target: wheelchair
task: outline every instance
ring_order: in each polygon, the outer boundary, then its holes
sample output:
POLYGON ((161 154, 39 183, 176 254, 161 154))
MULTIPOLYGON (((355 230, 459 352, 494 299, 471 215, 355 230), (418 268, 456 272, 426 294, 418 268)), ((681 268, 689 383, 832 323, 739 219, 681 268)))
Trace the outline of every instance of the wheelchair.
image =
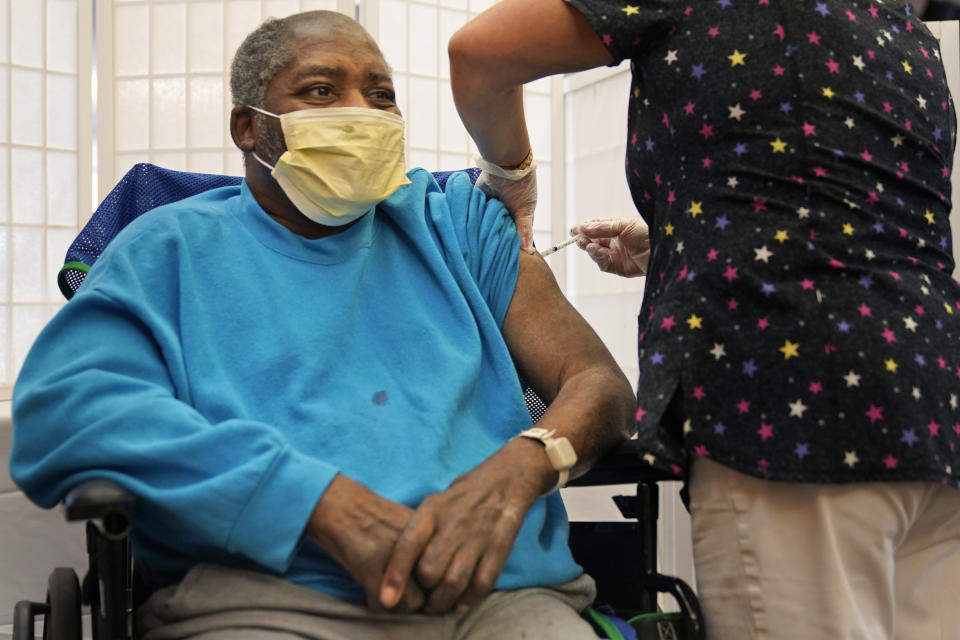
MULTIPOLYGON (((676 478, 655 470, 642 461, 637 441, 627 441, 569 486, 636 485, 635 494, 614 496, 616 505, 628 522, 571 522, 570 545, 575 559, 597 581, 597 604, 583 614, 603 638, 631 640, 705 640, 703 617, 694 591, 681 579, 658 574, 656 561, 659 482, 676 478), (661 593, 672 595, 679 608, 679 612, 659 612, 656 597, 661 593)), ((50 572, 45 602, 18 601, 14 610, 13 640, 32 640, 35 636, 35 619, 43 617, 43 638, 50 640, 80 640, 82 636, 81 610, 85 605, 90 608, 92 640, 131 640, 134 636, 134 612, 148 594, 137 576, 130 538, 137 507, 135 498, 111 480, 94 479, 73 488, 62 500, 67 521, 85 521, 89 564, 82 586, 74 569, 59 567, 50 572)), ((106 245, 129 222, 150 209, 217 187, 240 184, 240 177, 179 172, 143 163, 135 165, 107 196, 68 250, 65 262, 58 275, 58 286, 67 299, 71 298, 106 245)), ((523 393, 534 424, 543 416, 547 406, 527 387, 523 393)), ((442 190, 454 171, 433 174, 442 190)), ((474 182, 480 169, 464 170, 474 182)))

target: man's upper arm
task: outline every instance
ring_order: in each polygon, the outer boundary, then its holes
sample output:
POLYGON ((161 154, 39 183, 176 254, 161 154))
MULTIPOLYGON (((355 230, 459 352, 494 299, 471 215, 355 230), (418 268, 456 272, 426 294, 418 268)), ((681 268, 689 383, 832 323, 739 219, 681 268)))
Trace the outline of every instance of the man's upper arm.
MULTIPOLYGON (((514 292, 520 241, 514 224, 503 204, 496 200, 487 198, 484 192, 474 187, 465 175, 453 175, 448 182, 445 195, 449 209, 443 213, 444 224, 450 223, 457 245, 457 251, 484 301, 499 326, 502 324, 514 292)), ((447 265, 456 271, 460 266, 452 264, 447 265)))
POLYGON ((552 401, 565 379, 586 369, 600 367, 622 376, 614 360, 594 331, 565 298, 548 266, 540 256, 527 254, 519 249, 519 237, 506 209, 497 200, 489 200, 465 178, 448 181, 446 194, 451 210, 460 213, 451 216, 467 266, 494 317, 498 322, 516 368, 527 383, 547 402, 552 401))
POLYGON ((588 368, 599 366, 619 371, 615 361, 595 332, 563 295, 550 269, 541 257, 520 252, 519 269, 516 287, 503 324, 503 335, 520 374, 548 404, 555 398, 565 379, 588 368))

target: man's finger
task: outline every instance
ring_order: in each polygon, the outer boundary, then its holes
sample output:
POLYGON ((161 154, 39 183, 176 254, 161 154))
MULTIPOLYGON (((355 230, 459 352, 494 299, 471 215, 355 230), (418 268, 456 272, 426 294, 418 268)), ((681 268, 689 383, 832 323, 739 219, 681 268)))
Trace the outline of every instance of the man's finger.
POLYGON ((415 512, 397 541, 386 567, 380 588, 379 599, 382 606, 391 609, 398 604, 407 586, 412 570, 433 534, 435 529, 435 522, 432 516, 422 516, 419 512, 415 512))
POLYGON ((400 601, 395 611, 407 613, 418 611, 422 609, 426 601, 426 597, 420 588, 412 581, 408 581, 400 601))
POLYGON ((444 535, 442 531, 437 531, 421 553, 414 573, 420 585, 430 592, 444 580, 456 555, 464 544, 461 536, 453 537, 449 535, 444 535))
POLYGON ((492 592, 510 552, 510 546, 505 548, 501 545, 489 548, 477 564, 469 584, 456 604, 457 610, 465 610, 474 606, 492 592))
POLYGON ((456 609, 461 612, 467 610, 489 595, 493 590, 512 549, 521 521, 516 521, 510 526, 498 526, 493 533, 489 543, 478 560, 469 584, 466 589, 455 604, 456 609))
POLYGON ((425 610, 430 613, 444 613, 452 609, 455 603, 464 595, 473 575, 482 549, 479 544, 471 544, 461 547, 451 561, 443 578, 437 586, 430 594, 427 601, 425 610))

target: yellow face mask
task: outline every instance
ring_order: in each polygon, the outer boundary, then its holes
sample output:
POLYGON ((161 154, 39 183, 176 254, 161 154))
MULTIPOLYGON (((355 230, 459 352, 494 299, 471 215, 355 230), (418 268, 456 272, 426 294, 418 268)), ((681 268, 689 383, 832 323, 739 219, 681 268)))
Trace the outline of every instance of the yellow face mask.
POLYGON ((410 183, 406 176, 404 157, 404 123, 401 116, 375 109, 358 107, 339 107, 296 110, 279 115, 251 106, 255 111, 280 119, 287 150, 272 167, 254 153, 254 157, 269 169, 283 191, 302 214, 317 223, 328 226, 342 226, 362 216, 402 186, 410 183))

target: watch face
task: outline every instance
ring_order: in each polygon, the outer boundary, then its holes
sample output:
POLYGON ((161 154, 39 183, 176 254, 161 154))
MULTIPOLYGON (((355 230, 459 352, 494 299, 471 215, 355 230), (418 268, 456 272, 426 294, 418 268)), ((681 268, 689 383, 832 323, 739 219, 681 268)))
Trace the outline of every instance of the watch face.
POLYGON ((551 463, 555 470, 569 470, 574 466, 577 460, 576 454, 568 439, 564 437, 552 438, 546 446, 546 450, 551 463))
POLYGON ((554 469, 561 472, 570 470, 575 464, 578 458, 567 437, 554 437, 555 431, 543 428, 534 427, 521 432, 520 436, 540 441, 544 446, 549 460, 554 469))

